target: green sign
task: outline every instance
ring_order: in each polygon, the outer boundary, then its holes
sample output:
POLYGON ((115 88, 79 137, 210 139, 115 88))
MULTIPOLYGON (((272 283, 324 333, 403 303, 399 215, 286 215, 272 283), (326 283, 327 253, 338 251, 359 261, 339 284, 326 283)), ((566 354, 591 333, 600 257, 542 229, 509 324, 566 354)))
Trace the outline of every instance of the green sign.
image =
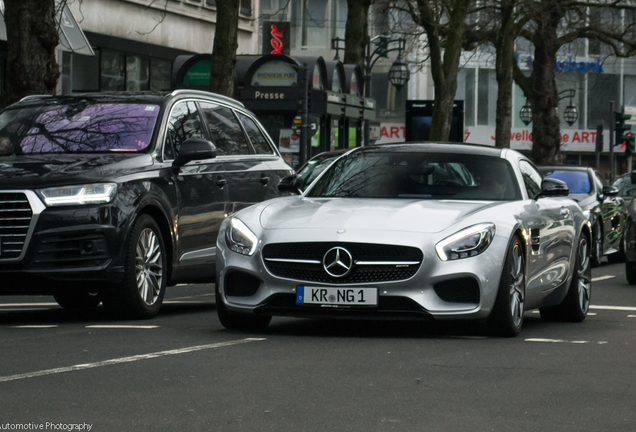
POLYGON ((356 127, 349 127, 349 143, 348 147, 351 148, 356 147, 357 143, 357 131, 356 127))
POLYGON ((311 146, 314 147, 319 147, 320 145, 320 126, 317 126, 317 130, 315 135, 311 138, 311 146))
POLYGON ((210 60, 201 60, 190 67, 185 74, 183 80, 183 87, 198 87, 205 86, 209 87, 210 83, 211 64, 210 60))

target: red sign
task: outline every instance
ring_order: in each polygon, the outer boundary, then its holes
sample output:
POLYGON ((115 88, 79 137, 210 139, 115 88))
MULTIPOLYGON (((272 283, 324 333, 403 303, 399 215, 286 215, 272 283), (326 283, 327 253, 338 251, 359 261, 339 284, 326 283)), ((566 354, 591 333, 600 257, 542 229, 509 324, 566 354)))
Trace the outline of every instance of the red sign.
POLYGON ((289 22, 270 22, 263 22, 262 33, 263 37, 262 50, 263 55, 271 54, 282 55, 290 55, 290 47, 291 41, 290 39, 291 31, 289 22))
POLYGON ((283 34, 277 30, 277 26, 271 24, 271 38, 270 42, 273 49, 270 54, 282 54, 283 44, 283 39, 282 41, 283 34))

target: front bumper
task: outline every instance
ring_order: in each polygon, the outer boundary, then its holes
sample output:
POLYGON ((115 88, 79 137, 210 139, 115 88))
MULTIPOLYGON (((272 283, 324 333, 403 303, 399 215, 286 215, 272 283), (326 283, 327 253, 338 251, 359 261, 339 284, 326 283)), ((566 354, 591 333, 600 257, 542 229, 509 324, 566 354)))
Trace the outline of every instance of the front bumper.
POLYGON ((484 253, 474 257, 445 262, 440 260, 434 250, 435 238, 431 235, 396 232, 348 232, 344 235, 330 235, 319 230, 303 230, 303 242, 327 242, 388 244, 418 247, 423 253, 423 260, 417 272, 407 279, 390 281, 349 284, 345 286, 378 288, 378 306, 373 308, 336 305, 296 305, 296 286, 344 287, 340 284, 328 283, 281 277, 272 274, 264 262, 262 255, 263 244, 299 241, 292 230, 265 234, 253 256, 245 256, 229 250, 222 235, 217 243, 217 268, 219 293, 230 312, 277 316, 361 318, 385 319, 482 319, 489 315, 494 304, 500 280, 508 239, 495 236, 491 245, 484 253))

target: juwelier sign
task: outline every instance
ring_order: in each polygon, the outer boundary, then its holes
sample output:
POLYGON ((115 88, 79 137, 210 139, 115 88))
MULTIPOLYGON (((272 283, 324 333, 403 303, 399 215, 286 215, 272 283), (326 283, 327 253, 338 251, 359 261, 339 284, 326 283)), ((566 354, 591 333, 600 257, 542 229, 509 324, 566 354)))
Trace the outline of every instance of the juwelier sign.
MULTIPOLYGON (((557 61, 554 70, 557 71, 587 72, 600 73, 604 73, 603 64, 600 58, 597 58, 593 61, 589 62, 577 61, 571 57, 566 60, 557 61)), ((515 55, 517 66, 524 60, 530 69, 534 68, 533 62, 534 60, 532 56, 527 56, 522 59, 519 54, 515 55)))

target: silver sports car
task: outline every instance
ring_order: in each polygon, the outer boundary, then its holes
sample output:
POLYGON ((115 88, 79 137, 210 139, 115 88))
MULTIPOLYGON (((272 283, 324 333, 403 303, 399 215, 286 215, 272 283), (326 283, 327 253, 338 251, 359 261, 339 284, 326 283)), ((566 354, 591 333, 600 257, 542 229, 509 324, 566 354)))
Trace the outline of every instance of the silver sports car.
MULTIPOLYGON (((276 198, 240 211, 223 221, 217 243, 217 271, 216 300, 219 319, 226 328, 264 328, 274 316, 396 319, 484 319, 495 334, 517 336, 522 326, 525 311, 538 308, 545 320, 583 321, 587 314, 591 294, 590 227, 579 206, 569 198, 567 184, 555 179, 544 179, 535 166, 520 153, 509 150, 457 144, 402 144, 357 148, 341 156, 300 195, 276 198)), ((297 180, 288 177, 279 188, 294 190, 297 180)))

